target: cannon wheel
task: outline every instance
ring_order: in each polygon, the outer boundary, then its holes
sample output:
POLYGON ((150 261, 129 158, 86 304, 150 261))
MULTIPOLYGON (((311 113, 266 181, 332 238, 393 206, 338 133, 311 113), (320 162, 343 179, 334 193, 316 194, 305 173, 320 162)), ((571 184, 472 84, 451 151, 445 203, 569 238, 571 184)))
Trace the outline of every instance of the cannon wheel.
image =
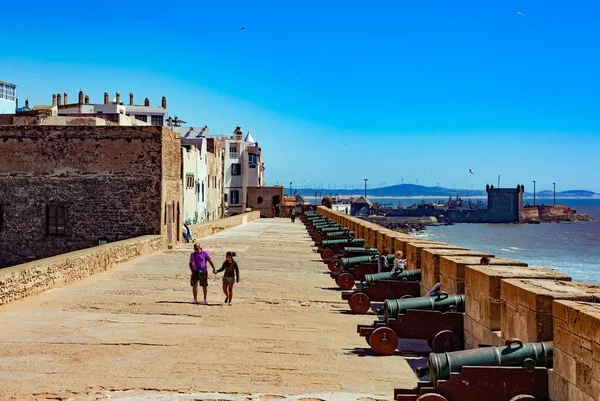
POLYGON ((416 401, 448 401, 445 397, 439 394, 433 393, 427 393, 429 394, 424 394, 418 397, 416 401))
POLYGON ((343 290, 349 290, 353 288, 355 284, 355 281, 354 276, 349 273, 342 273, 337 279, 336 281, 339 287, 343 290))
POLYGON ((539 400, 535 397, 530 395, 524 394, 520 394, 522 395, 518 395, 510 399, 512 400, 509 401, 522 401, 527 400, 531 401, 535 401, 539 400))
POLYGON ((336 254, 329 248, 326 249, 325 248, 321 254, 322 259, 325 260, 332 260, 336 254))
POLYGON ((397 349, 399 340, 397 335, 391 328, 387 327, 380 327, 372 332, 369 340, 371 348, 377 355, 392 355, 397 349))
POLYGON ((371 335, 366 335, 365 338, 366 341, 369 346, 371 345, 370 343, 371 335))
POLYGON ((353 313, 363 314, 369 311, 371 303, 370 302, 370 298, 365 294, 361 292, 357 292, 351 296, 348 302, 351 309, 353 313))
POLYGON ((341 263, 342 263, 340 259, 333 259, 328 263, 328 267, 330 271, 336 273, 341 272, 341 263))
POLYGON ((463 348, 463 343, 459 336, 455 332, 451 330, 444 330, 437 333, 433 339, 431 349, 436 353, 450 352, 464 349, 463 348))

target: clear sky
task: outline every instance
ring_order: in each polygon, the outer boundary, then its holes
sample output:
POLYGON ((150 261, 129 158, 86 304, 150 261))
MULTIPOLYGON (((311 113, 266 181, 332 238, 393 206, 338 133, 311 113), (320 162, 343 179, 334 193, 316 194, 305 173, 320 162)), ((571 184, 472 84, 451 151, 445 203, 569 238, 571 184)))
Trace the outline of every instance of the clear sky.
POLYGON ((250 131, 263 150, 266 167, 266 183, 298 187, 326 186, 362 188, 366 177, 370 187, 406 183, 482 190, 487 183, 510 187, 523 183, 530 192, 536 179, 536 190, 553 189, 588 189, 600 193, 600 72, 600 3, 596 0, 577 1, 387 0, 355 1, 320 0, 236 1, 132 1, 108 3, 66 0, 58 2, 36 1, 2 3, 3 28, 0 38, 0 80, 16 83, 21 104, 28 95, 31 104, 51 104, 51 93, 66 92, 75 100, 80 87, 95 102, 102 102, 103 92, 120 92, 125 99, 133 91, 139 104, 145 96, 158 105, 163 94, 168 100, 168 112, 195 126, 207 124, 213 133, 231 133, 237 124, 250 131))

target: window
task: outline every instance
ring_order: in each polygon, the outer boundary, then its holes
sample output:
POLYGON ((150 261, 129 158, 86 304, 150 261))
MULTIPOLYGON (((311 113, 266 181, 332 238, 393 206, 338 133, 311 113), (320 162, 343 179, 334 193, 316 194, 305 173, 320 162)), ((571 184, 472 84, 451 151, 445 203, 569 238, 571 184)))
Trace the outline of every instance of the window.
POLYGON ((231 145, 229 148, 229 157, 232 158, 239 158, 240 154, 239 156, 238 150, 236 145, 231 145))
POLYGON ((239 191, 237 190, 232 190, 230 191, 231 199, 231 204, 239 204, 239 191))
POLYGON ((194 174, 189 174, 187 175, 186 176, 186 188, 190 189, 194 188, 195 184, 194 174))
POLYGON ((202 202, 204 202, 204 192, 205 194, 204 187, 204 182, 202 182, 202 188, 201 186, 202 196, 202 202))
POLYGON ((153 116, 155 115, 151 116, 151 124, 155 126, 162 126, 163 124, 163 116, 153 116))
POLYGON ((65 220, 66 210, 64 205, 51 204, 46 206, 46 231, 47 235, 65 235, 65 220))
POLYGON ((263 199, 260 195, 257 199, 257 204, 262 204, 263 200, 263 199))
POLYGON ((258 163, 258 155, 256 154, 250 154, 248 155, 249 159, 249 164, 250 166, 255 168, 258 163))
POLYGON ((145 115, 135 115, 135 119, 140 121, 147 122, 147 116, 145 115))
POLYGON ((241 175, 241 164, 237 163, 233 163, 231 167, 233 176, 237 176, 241 175))
POLYGON ((228 195, 226 192, 224 195, 224 202, 227 202, 228 200, 228 195))

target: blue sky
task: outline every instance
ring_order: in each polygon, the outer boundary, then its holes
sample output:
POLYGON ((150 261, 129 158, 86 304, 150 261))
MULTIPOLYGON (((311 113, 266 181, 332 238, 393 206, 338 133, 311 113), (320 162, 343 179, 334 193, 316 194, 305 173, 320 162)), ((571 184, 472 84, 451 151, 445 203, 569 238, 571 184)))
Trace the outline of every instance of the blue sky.
POLYGON ((93 101, 102 102, 103 92, 135 93, 138 103, 146 96, 156 105, 164 94, 168 100, 168 111, 194 126, 208 124, 213 133, 230 133, 237 124, 250 131, 264 151, 267 185, 293 183, 293 187, 329 186, 362 188, 367 177, 371 187, 404 183, 483 189, 486 183, 495 184, 500 174, 502 186, 526 185, 526 190, 551 188, 554 181, 559 190, 586 189, 600 192, 600 182, 595 172, 600 169, 600 101, 599 2, 595 1, 412 1, 385 0, 363 1, 188 1, 175 2, 133 1, 110 4, 66 0, 55 4, 36 0, 3 4, 4 23, 0 44, 0 79, 16 83, 21 101, 28 95, 31 104, 50 103, 52 93, 67 91, 74 100, 81 87, 93 101))

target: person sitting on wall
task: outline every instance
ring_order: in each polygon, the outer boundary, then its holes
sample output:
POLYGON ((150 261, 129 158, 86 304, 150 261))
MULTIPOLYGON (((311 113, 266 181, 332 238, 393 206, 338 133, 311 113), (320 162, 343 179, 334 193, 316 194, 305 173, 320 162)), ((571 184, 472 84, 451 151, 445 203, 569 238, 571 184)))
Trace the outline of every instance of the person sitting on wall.
POLYGON ((183 227, 183 237, 188 243, 190 242, 194 242, 195 240, 193 237, 192 231, 191 230, 189 226, 189 222, 187 221, 185 221, 183 227))
POLYGON ((384 249, 378 258, 378 272, 386 272, 390 271, 388 262, 387 257, 389 253, 388 249, 384 249))
POLYGON ((402 251, 396 251, 393 266, 392 272, 395 273, 402 273, 406 268, 406 261, 407 260, 403 259, 403 255, 402 251))

